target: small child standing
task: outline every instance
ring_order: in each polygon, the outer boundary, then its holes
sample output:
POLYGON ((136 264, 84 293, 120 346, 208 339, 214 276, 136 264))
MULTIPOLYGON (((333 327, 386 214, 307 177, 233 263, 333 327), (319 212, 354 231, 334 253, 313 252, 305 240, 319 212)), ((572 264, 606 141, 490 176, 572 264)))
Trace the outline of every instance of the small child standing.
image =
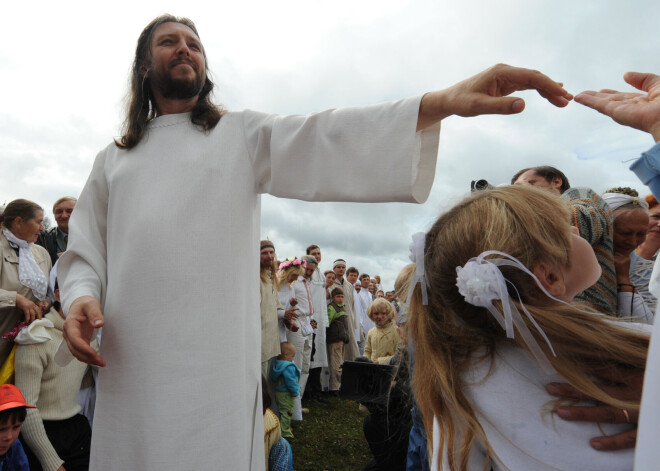
POLYGON ((332 392, 338 392, 341 382, 341 365, 343 361, 344 351, 344 345, 348 343, 349 339, 348 330, 348 319, 344 307, 344 293, 342 289, 337 287, 331 291, 332 300, 328 306, 328 316, 329 326, 326 330, 326 343, 328 350, 328 360, 330 372, 329 389, 332 392))
POLYGON ((301 372, 297 365, 293 362, 296 352, 295 346, 287 341, 281 344, 281 353, 273 364, 270 378, 275 384, 275 397, 279 408, 282 437, 287 438, 293 438, 293 433, 290 424, 293 413, 295 399, 300 393, 300 385, 299 383, 301 372))
POLYGON ((400 340, 396 327, 393 321, 395 312, 394 307, 391 303, 384 298, 376 298, 369 307, 367 311, 367 315, 377 326, 369 330, 367 337, 364 355, 375 363, 382 364, 389 364, 392 357, 397 351, 400 340))
POLYGON ((29 471, 29 466, 27 457, 18 438, 23 423, 26 417, 26 408, 35 408, 35 406, 27 404, 19 389, 15 386, 10 384, 0 385, 0 470, 15 471, 29 471))

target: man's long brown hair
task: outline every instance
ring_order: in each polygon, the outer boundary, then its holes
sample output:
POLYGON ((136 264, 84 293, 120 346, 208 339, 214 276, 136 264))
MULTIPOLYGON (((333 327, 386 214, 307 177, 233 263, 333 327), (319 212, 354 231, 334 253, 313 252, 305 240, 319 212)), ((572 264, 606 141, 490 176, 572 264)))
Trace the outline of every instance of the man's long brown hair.
MULTIPOLYGON (((125 149, 130 149, 136 146, 144 135, 148 123, 156 117, 156 108, 151 91, 149 79, 145 74, 149 68, 151 60, 151 44, 154 32, 161 24, 169 22, 179 23, 189 27, 199 38, 199 35, 193 22, 187 18, 164 14, 151 21, 145 28, 138 39, 131 77, 131 86, 127 99, 127 115, 123 125, 121 138, 114 143, 119 147, 125 149)), ((191 112, 191 122, 199 126, 205 131, 213 129, 226 111, 221 107, 212 103, 210 99, 214 85, 209 76, 208 63, 204 49, 203 51, 204 60, 207 64, 205 81, 196 104, 191 112)))

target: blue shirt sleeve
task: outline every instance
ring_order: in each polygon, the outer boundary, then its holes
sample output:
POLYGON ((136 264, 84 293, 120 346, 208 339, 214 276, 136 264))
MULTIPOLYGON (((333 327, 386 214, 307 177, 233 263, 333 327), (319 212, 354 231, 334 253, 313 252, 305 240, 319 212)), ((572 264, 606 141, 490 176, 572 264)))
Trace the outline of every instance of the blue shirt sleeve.
POLYGON ((644 184, 648 186, 656 199, 660 200, 660 142, 659 142, 646 152, 642 154, 642 156, 630 166, 630 168, 644 184))
POLYGON ((12 446, 6 453, 4 462, 2 464, 1 471, 30 471, 28 460, 20 441, 17 439, 12 446))

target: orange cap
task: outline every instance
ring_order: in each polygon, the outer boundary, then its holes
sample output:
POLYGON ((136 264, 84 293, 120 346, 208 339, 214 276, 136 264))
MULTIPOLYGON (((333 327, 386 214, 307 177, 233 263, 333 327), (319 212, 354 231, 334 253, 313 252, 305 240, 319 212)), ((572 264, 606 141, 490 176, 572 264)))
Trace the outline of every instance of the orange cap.
POLYGON ((27 404, 24 397, 20 391, 17 387, 11 384, 4 384, 0 386, 0 411, 20 407, 36 408, 36 406, 27 404))

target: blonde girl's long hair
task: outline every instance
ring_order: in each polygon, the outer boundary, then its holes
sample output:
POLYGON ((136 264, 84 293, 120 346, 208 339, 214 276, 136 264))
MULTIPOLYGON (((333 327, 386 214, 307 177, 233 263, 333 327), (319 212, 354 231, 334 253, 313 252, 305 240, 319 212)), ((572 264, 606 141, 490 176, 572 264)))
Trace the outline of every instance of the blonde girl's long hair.
POLYGON ((304 276, 305 268, 301 265, 290 266, 278 271, 276 280, 277 282, 277 290, 282 286, 287 283, 287 279, 292 273, 296 273, 298 277, 299 276, 304 276))
MULTIPOLYGON (((529 187, 511 186, 479 193, 463 201, 438 219, 426 236, 425 269, 428 286, 428 306, 422 305, 420 285, 415 285, 410 307, 409 328, 414 342, 416 358, 413 384, 416 400, 421 408, 431 450, 434 416, 442 423, 438 462, 442 463, 445 448, 450 470, 467 470, 469 452, 477 439, 485 448, 487 455, 486 470, 493 452, 478 421, 474 409, 465 396, 462 374, 478 361, 491 361, 498 343, 513 342, 520 348, 527 349, 517 331, 514 339, 507 339, 505 332, 486 309, 467 304, 456 288, 456 268, 487 250, 497 250, 514 256, 530 269, 541 261, 560 267, 570 266, 571 241, 568 202, 547 192, 529 187)), ((553 356, 546 343, 524 315, 523 318, 553 367, 569 383, 582 392, 606 404, 638 410, 638 405, 613 398, 602 389, 602 384, 591 376, 595 368, 613 366, 644 370, 648 346, 648 336, 618 327, 601 316, 583 312, 588 308, 562 304, 551 300, 540 291, 531 277, 512 267, 500 266, 502 273, 509 281, 509 293, 520 310, 518 298, 511 285, 515 285, 526 307, 549 338, 558 356, 553 356)), ((501 309, 501 303, 495 301, 496 308, 501 309)))

